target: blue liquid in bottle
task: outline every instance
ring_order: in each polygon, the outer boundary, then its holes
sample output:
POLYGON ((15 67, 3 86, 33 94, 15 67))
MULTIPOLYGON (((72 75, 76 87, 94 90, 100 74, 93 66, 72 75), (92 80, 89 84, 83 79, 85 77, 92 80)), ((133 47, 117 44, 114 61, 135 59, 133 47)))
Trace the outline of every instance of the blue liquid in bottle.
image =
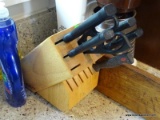
POLYGON ((26 94, 23 79, 21 68, 20 61, 18 54, 17 45, 18 40, 16 28, 14 21, 9 17, 9 14, 8 9, 3 6, 2 7, 0 2, 0 64, 2 69, 4 86, 5 90, 6 101, 12 106, 15 107, 19 107, 25 104, 26 102, 26 94))

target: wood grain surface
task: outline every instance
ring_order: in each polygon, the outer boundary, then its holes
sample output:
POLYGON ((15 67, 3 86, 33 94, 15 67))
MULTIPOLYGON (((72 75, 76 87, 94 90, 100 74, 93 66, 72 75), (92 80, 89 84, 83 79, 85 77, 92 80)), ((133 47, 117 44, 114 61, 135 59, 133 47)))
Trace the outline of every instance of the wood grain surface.
POLYGON ((131 65, 124 65, 116 68, 104 69, 100 70, 99 79, 97 90, 114 100, 124 106, 128 108, 139 115, 145 115, 141 117, 143 117, 148 120, 159 120, 160 118, 160 78, 154 76, 138 68, 131 65))
POLYGON ((69 110, 77 104, 81 100, 87 95, 96 87, 98 82, 98 78, 99 72, 95 72, 91 66, 83 70, 76 75, 72 77, 72 78, 57 84, 42 90, 38 91, 38 95, 39 94, 45 99, 60 110, 63 111, 67 111, 69 110))
POLYGON ((73 27, 68 29, 67 29, 57 33, 51 36, 46 39, 21 60, 22 67, 24 78, 24 80, 28 88, 34 92, 45 89, 56 84, 69 79, 78 74, 85 69, 92 65, 96 61, 100 58, 103 56, 100 54, 95 54, 97 55, 91 54, 85 54, 81 53, 73 57, 66 56, 70 50, 71 50, 78 46, 77 42, 78 38, 68 43, 65 43, 62 39, 64 35, 65 35, 74 29, 73 27))

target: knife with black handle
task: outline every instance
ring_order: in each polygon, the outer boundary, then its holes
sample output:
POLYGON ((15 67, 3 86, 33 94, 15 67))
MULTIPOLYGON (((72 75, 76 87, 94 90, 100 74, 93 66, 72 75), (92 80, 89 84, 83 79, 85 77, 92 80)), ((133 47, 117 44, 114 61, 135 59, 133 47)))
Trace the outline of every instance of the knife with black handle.
POLYGON ((102 8, 96 13, 91 16, 87 19, 85 21, 72 31, 64 36, 63 39, 64 43, 65 41, 66 43, 71 41, 83 34, 85 31, 90 29, 96 26, 102 22, 107 19, 111 19, 113 18, 111 17, 115 15, 117 11, 115 6, 113 4, 109 4, 107 5, 102 8))
MULTIPOLYGON (((89 40, 82 40, 82 38, 85 39, 86 39, 87 36, 85 36, 85 38, 82 36, 81 41, 83 41, 79 46, 75 48, 70 51, 69 50, 68 56, 71 57, 72 57, 82 52, 84 52, 91 49, 92 47, 97 46, 105 42, 106 40, 106 43, 108 39, 109 40, 114 37, 114 31, 119 30, 121 30, 121 31, 136 24, 136 20, 134 18, 130 18, 132 19, 129 19, 119 23, 119 27, 115 30, 113 31, 112 29, 107 29, 105 30, 101 33, 97 33, 97 35, 93 37, 89 40)), ((95 52, 95 53, 99 53, 97 52, 99 51, 95 52)), ((88 53, 90 52, 85 52, 88 53)))
MULTIPOLYGON (((123 21, 117 22, 119 23, 115 22, 115 24, 113 27, 113 28, 109 28, 109 29, 107 27, 108 30, 111 29, 113 29, 114 32, 117 32, 122 31, 135 25, 136 23, 136 19, 134 18, 130 18, 128 19, 123 21), (114 26, 115 26, 116 26, 115 28, 114 26)), ((81 38, 78 40, 78 43, 79 45, 85 42, 86 40, 87 42, 87 37, 90 36, 92 37, 96 35, 97 34, 99 33, 93 28, 92 29, 85 31, 81 38)), ((114 20, 116 21, 115 18, 114 20)))
MULTIPOLYGON (((121 54, 113 57, 108 60, 103 61, 95 63, 92 67, 93 67, 95 71, 98 71, 102 68, 111 68, 116 67, 125 63, 130 64, 132 64, 134 61, 132 50, 127 50, 126 53, 121 54)), ((126 35, 128 39, 130 42, 134 39, 139 37, 142 36, 143 32, 143 30, 139 28, 139 29, 136 30, 130 33, 129 33, 126 35)), ((122 48, 119 50, 119 51, 116 52, 122 52, 122 50, 120 50, 123 49, 124 52, 126 49, 126 48, 122 48)), ((120 38, 119 41, 122 41, 122 38, 120 38)))
POLYGON ((136 20, 133 16, 132 18, 129 18, 123 21, 120 21, 118 26, 113 28, 114 32, 118 32, 124 30, 133 26, 136 24, 136 20))
POLYGON ((134 62, 134 58, 133 58, 131 53, 124 53, 126 54, 122 54, 109 59, 109 60, 104 61, 99 63, 93 64, 92 66, 96 72, 97 71, 98 71, 103 68, 110 68, 117 67, 125 63, 132 64, 134 62))
POLYGON ((109 40, 114 37, 114 33, 113 30, 107 30, 103 31, 103 32, 98 34, 94 37, 91 37, 93 38, 81 44, 77 47, 68 52, 68 56, 71 57, 72 57, 80 53, 92 48, 93 47, 98 45, 104 42, 105 41, 109 40))
POLYGON ((141 28, 139 28, 125 35, 124 36, 124 37, 120 37, 114 41, 115 40, 110 41, 108 44, 104 45, 102 44, 98 46, 94 49, 89 49, 85 51, 85 54, 106 54, 119 55, 121 53, 125 53, 129 49, 131 48, 131 44, 135 39, 140 37, 141 35, 142 37, 143 31, 141 28), (125 39, 123 38, 125 37, 125 39), (130 44, 127 44, 128 43, 130 44))
MULTIPOLYGON (((114 55, 118 55, 120 53, 124 53, 124 51, 128 51, 126 50, 130 49, 127 44, 124 43, 124 39, 125 38, 121 37, 119 38, 114 42, 111 41, 110 43, 106 45, 104 49, 98 50, 96 50, 102 53, 105 53, 114 55), (120 46, 118 45, 122 46, 118 49, 116 49, 112 46, 120 46)), ((136 39, 142 36, 143 34, 143 30, 141 28, 137 28, 137 29, 129 33, 128 33, 125 35, 128 40, 129 43, 131 43, 136 39)))

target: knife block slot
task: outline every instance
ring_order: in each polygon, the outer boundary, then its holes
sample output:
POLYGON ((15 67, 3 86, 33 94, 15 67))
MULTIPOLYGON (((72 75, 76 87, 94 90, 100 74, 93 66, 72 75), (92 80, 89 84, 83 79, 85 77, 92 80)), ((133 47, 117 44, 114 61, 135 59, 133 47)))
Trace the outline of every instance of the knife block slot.
POLYGON ((96 62, 98 59, 102 57, 102 55, 98 54, 85 54, 81 53, 73 57, 71 57, 67 56, 67 53, 74 48, 78 46, 77 41, 76 39, 68 43, 63 42, 62 38, 66 34, 72 30, 74 29, 72 28, 65 30, 53 35, 49 37, 40 44, 21 60, 22 69, 23 71, 24 80, 26 85, 31 91, 36 92, 39 94, 48 101, 59 109, 64 111, 70 109, 75 105, 92 90, 96 87, 98 79, 98 75, 99 73, 94 71, 92 68, 92 64, 96 62))
POLYGON ((94 71, 92 68, 93 67, 89 67, 82 71, 78 74, 74 76, 70 79, 68 79, 62 82, 52 86, 46 89, 44 89, 40 91, 38 91, 38 94, 42 96, 45 99, 56 107, 60 110, 63 111, 67 111, 71 109, 73 107, 88 94, 89 94, 89 92, 93 90, 97 85, 99 73, 94 71), (92 72, 89 71, 92 70, 92 72), (85 76, 87 75, 88 77, 85 76))
POLYGON ((75 67, 71 68, 71 72, 72 71, 80 66, 80 64, 76 65, 75 67))

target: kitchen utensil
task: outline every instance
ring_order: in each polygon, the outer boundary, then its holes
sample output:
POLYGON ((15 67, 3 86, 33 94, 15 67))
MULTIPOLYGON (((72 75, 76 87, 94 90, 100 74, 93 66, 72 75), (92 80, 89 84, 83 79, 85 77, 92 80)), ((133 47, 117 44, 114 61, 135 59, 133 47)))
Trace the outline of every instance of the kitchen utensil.
MULTIPOLYGON (((94 37, 93 37, 89 40, 87 40, 87 36, 94 36, 92 35, 96 34, 96 32, 93 33, 93 30, 95 29, 87 31, 82 37, 83 38, 80 38, 78 42, 80 45, 76 48, 72 49, 68 54, 68 56, 72 57, 82 52, 84 52, 87 51, 86 54, 87 53, 99 53, 97 48, 95 51, 94 49, 94 52, 91 50, 93 52, 90 52, 86 50, 88 50, 95 46, 97 46, 101 44, 102 44, 101 46, 103 49, 103 44, 101 43, 108 42, 108 40, 109 40, 114 37, 114 33, 113 31, 114 29, 115 33, 117 31, 121 31, 125 29, 134 25, 135 25, 136 21, 135 18, 131 18, 124 21, 122 21, 118 24, 119 25, 115 27, 114 26, 112 31, 112 29, 107 29, 105 30, 101 33, 97 33, 98 34, 94 37)), ((118 34, 117 32, 116 34, 118 34)))
POLYGON ((93 47, 98 45, 104 42, 105 41, 109 40, 114 37, 114 33, 113 30, 106 30, 103 32, 98 34, 90 40, 87 41, 83 43, 77 47, 71 50, 68 54, 69 57, 72 57, 80 53, 92 48, 93 47))
POLYGON ((92 68, 93 67, 95 71, 98 71, 103 68, 111 68, 119 66, 125 63, 132 64, 134 61, 134 59, 131 53, 130 52, 128 53, 122 54, 117 56, 113 56, 115 57, 108 59, 110 60, 106 60, 95 64, 93 64, 92 68))
MULTIPOLYGON (((121 40, 125 38, 122 37, 117 40, 118 41, 109 46, 115 46, 114 44, 118 45, 121 44, 122 41, 122 44, 125 44, 120 48, 114 51, 114 47, 113 49, 112 47, 113 51, 110 51, 109 54, 115 55, 117 55, 113 57, 108 60, 103 61, 99 62, 98 62, 95 64, 93 64, 93 68, 97 71, 98 71, 102 68, 109 68, 116 67, 125 63, 132 64, 134 62, 133 47, 134 47, 132 43, 135 42, 135 39, 141 36, 142 36, 143 32, 143 30, 139 28, 140 29, 136 29, 136 30, 131 32, 126 35, 127 38, 131 44, 132 45, 130 49, 127 49, 126 44, 123 43, 123 40, 121 40)), ((107 48, 110 50, 111 50, 111 48, 107 48)))
POLYGON ((76 28, 71 32, 67 34, 63 37, 63 41, 65 42, 69 42, 73 40, 83 34, 85 31, 90 29, 93 28, 99 24, 103 21, 107 19, 109 19, 113 18, 114 14, 115 16, 116 10, 116 9, 113 4, 109 4, 103 7, 96 13, 91 16, 76 28))

